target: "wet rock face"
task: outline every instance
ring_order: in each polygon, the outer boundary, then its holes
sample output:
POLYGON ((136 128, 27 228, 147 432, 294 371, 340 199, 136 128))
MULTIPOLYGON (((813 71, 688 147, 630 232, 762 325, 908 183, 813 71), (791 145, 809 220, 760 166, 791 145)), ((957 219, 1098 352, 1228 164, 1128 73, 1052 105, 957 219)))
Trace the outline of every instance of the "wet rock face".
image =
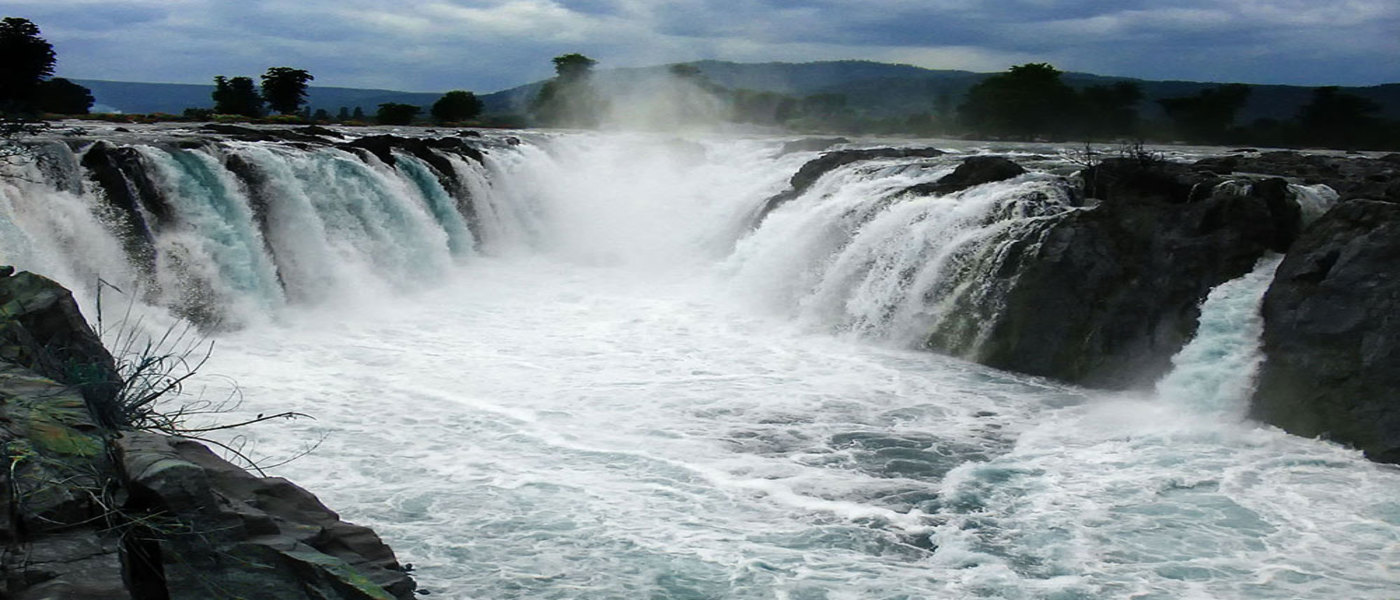
POLYGON ((1355 199, 1337 205, 1304 233, 1281 265, 1263 301, 1265 363, 1262 367, 1252 406, 1252 416, 1302 436, 1322 436, 1357 447, 1373 460, 1400 464, 1400 204, 1355 199))
POLYGON ((1290 151, 1275 151, 1253 156, 1231 156, 1206 158, 1194 164, 1194 168, 1225 174, 1236 172, 1268 174, 1294 178, 1306 184, 1325 184, 1337 192, 1343 201, 1356 198, 1400 202, 1400 161, 1394 153, 1377 159, 1304 154, 1290 151))
POLYGON ((127 429, 113 409, 120 380, 114 361, 85 322, 69 291, 46 278, 0 267, 0 447, 8 468, 0 469, 0 541, 8 545, 0 557, 0 598, 100 600, 131 598, 199 599, 228 597, 327 600, 405 599, 414 597, 415 584, 386 545, 370 529, 345 522, 306 491, 283 479, 255 477, 191 440, 127 429))
MULTIPOLYGON (((1219 180, 1178 165, 1152 165, 1145 168, 1107 161, 1094 172, 1085 174, 1085 194, 1101 201, 1095 208, 1067 213, 1046 224, 1037 234, 1014 245, 998 276, 1009 280, 994 309, 979 315, 988 334, 970 358, 990 366, 1104 388, 1145 387, 1170 370, 1170 358, 1194 335, 1200 304, 1213 287, 1247 273, 1266 251, 1287 248, 1297 231, 1298 207, 1282 182, 1257 182, 1248 194, 1217 186, 1219 180)), ((928 346, 966 355, 964 341, 933 334, 928 346)))
POLYGON ((754 220, 755 225, 779 206, 802 195, 824 175, 843 166, 857 162, 879 159, 898 158, 928 158, 942 156, 946 152, 933 148, 877 148, 842 150, 828 152, 806 163, 790 179, 788 189, 768 199, 760 209, 754 220))
POLYGON ((413 597, 415 586, 386 545, 369 529, 344 522, 310 493, 281 478, 258 478, 214 455, 200 443, 136 431, 116 441, 116 450, 129 491, 127 509, 131 514, 148 516, 156 529, 128 554, 145 557, 161 566, 149 572, 161 580, 173 599, 202 599, 215 590, 238 597, 259 597, 271 590, 284 590, 282 598, 337 598, 363 600, 413 597), (300 596, 290 590, 307 590, 300 596))
POLYGON ((922 195, 945 195, 955 193, 978 185, 1011 179, 1027 172, 1018 164, 1006 158, 998 156, 974 156, 966 159, 950 174, 941 178, 935 182, 912 186, 904 192, 922 195))
POLYGON ((76 387, 106 426, 116 426, 117 418, 113 404, 121 381, 115 362, 82 315, 70 291, 49 279, 26 271, 0 279, 0 360, 32 370, 44 377, 76 387))

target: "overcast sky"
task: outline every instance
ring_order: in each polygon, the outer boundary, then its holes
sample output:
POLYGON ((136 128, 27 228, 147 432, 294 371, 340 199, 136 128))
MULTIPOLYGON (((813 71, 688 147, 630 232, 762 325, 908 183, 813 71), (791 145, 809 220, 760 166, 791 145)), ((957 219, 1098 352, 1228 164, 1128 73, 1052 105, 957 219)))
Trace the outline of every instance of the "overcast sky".
POLYGON ((59 54, 59 77, 206 84, 217 74, 257 76, 269 66, 291 66, 310 70, 319 85, 425 91, 456 89, 490 92, 552 76, 551 57, 577 51, 600 61, 600 67, 642 66, 705 59, 751 62, 861 59, 988 72, 1027 62, 1049 62, 1063 70, 1158 79, 1315 85, 1368 85, 1400 81, 1400 0, 387 0, 4 0, 0 14, 34 20, 59 54))

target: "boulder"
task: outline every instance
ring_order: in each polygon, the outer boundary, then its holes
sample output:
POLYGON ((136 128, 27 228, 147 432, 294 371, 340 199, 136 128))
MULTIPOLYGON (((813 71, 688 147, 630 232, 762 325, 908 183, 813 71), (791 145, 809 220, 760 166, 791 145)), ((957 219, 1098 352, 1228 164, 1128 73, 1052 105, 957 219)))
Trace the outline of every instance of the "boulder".
POLYGON ((41 376, 76 387, 94 414, 108 426, 116 426, 120 419, 114 402, 122 381, 113 358, 84 318, 70 291, 53 281, 29 272, 20 272, 7 277, 0 277, 0 352, 0 360, 32 370, 41 376))
POLYGON ((1207 158, 1196 162, 1192 167, 1222 174, 1238 172, 1267 174, 1291 178, 1306 184, 1325 184, 1337 192, 1342 200, 1357 198, 1400 202, 1400 165, 1388 155, 1377 159, 1355 156, 1342 157, 1329 155, 1307 154, 1291 151, 1272 151, 1253 156, 1232 156, 1207 158))
POLYGON ((1006 180, 1023 174, 1027 171, 1018 164, 1004 157, 996 156, 973 156, 966 159, 950 174, 941 178, 935 182, 919 184, 908 188, 903 192, 921 195, 947 195, 983 184, 1006 180))
POLYGON ((215 591, 233 597, 379 600, 412 598, 415 585, 390 550, 371 530, 344 522, 308 492, 279 477, 259 478, 220 458, 195 441, 133 431, 116 441, 116 451, 129 494, 125 511, 141 523, 153 523, 139 539, 142 547, 129 549, 129 555, 147 557, 146 579, 157 579, 173 600, 206 598, 215 591))
POLYGON ((416 585, 373 531, 343 521, 308 492, 283 479, 257 477, 220 458, 195 441, 125 429, 114 399, 120 383, 113 360, 83 319, 69 291, 44 277, 0 267, 0 444, 8 467, 0 470, 0 540, 8 545, 0 557, 0 598, 31 599, 220 598, 336 600, 412 599, 416 585))
POLYGON ((802 195, 822 176, 848 164, 870 160, 896 158, 929 158, 945 155, 943 151, 933 148, 875 148, 873 149, 853 149, 828 152, 804 164, 790 179, 788 189, 767 199, 757 213, 752 223, 756 226, 771 212, 783 204, 802 195))
POLYGON ((1256 184, 1243 194, 1240 186, 1218 186, 1219 180, 1179 166, 1108 162, 1084 175, 1085 194, 1100 200, 1094 208, 1065 212, 1040 223, 1008 245, 996 269, 978 284, 986 289, 974 304, 959 307, 927 340, 927 347, 960 355, 994 367, 1098 387, 1118 389, 1146 387, 1170 370, 1170 359, 1194 335, 1200 304, 1213 287, 1249 272, 1264 252, 1286 248, 1297 226, 1298 206, 1277 183, 1256 184))
POLYGON ((102 431, 92 419, 79 391, 10 362, 0 359, 0 446, 4 451, 7 468, 0 470, 0 536, 8 547, 0 561, 0 597, 22 599, 71 598, 77 600, 130 598, 123 583, 117 536, 110 533, 103 508, 97 499, 105 496, 108 468, 102 431))
POLYGON ((1251 407, 1252 417, 1302 436, 1321 436, 1360 448, 1373 460, 1400 464, 1400 268, 1400 204, 1354 199, 1335 206, 1303 234, 1279 268, 1263 302, 1265 363, 1262 367, 1251 407))

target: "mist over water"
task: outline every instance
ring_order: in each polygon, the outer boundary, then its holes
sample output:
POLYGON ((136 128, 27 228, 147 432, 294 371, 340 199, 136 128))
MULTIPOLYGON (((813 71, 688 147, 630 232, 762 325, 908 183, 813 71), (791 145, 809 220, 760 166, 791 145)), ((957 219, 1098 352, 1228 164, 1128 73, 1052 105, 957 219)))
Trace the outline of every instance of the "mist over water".
MULTIPOLYGON (((183 189, 182 221, 156 235, 161 248, 181 248, 192 264, 168 267, 201 274, 239 329, 217 334, 216 352, 193 394, 222 397, 236 381, 245 401, 236 416, 296 410, 317 418, 244 430, 253 453, 275 461, 320 440, 314 452, 272 470, 312 490, 348 520, 375 527, 436 598, 1390 598, 1400 581, 1400 473, 1334 445, 1290 436, 1242 419, 1259 343, 1257 305, 1278 259, 1216 289, 1202 307, 1201 330, 1154 392, 1108 394, 984 368, 950 357, 912 351, 917 335, 957 317, 956 300, 978 292, 1004 245, 1072 207, 1059 174, 1044 170, 944 197, 897 199, 893 192, 946 175, 963 156, 853 164, 834 171, 754 227, 756 209, 815 153, 780 153, 781 139, 545 133, 489 148, 484 164, 452 162, 464 190, 447 190, 413 159, 392 167, 338 150, 298 150, 254 142, 193 150, 142 149, 159 181, 183 189), (216 154, 236 153, 266 173, 267 228, 254 225, 258 191, 232 185, 216 154), (474 226, 447 201, 470 196, 474 226)), ((140 280, 93 203, 94 191, 6 180, 0 187, 0 248, 6 261, 49 274, 90 298, 90 278, 140 280)), ((170 306, 184 299, 172 284, 142 301, 170 306)))

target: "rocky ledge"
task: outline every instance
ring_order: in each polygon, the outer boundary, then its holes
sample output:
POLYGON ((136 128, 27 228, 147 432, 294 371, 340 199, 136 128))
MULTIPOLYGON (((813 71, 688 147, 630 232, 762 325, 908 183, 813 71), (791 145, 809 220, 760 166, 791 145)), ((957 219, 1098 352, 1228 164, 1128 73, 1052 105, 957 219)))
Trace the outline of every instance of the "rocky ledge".
POLYGON ((44 277, 0 269, 0 441, 9 467, 1 472, 0 537, 4 543, 0 597, 17 600, 64 599, 291 599, 402 600, 414 597, 415 583, 374 531, 345 522, 310 493, 279 477, 258 477, 222 459, 194 440, 131 429, 122 425, 121 378, 116 363, 83 319, 69 291, 44 277))
POLYGON ((1298 435, 1328 437, 1360 448, 1373 460, 1400 464, 1400 204, 1359 199, 1343 202, 1327 213, 1302 235, 1279 268, 1263 302, 1265 361, 1253 401, 1253 416, 1298 435))

